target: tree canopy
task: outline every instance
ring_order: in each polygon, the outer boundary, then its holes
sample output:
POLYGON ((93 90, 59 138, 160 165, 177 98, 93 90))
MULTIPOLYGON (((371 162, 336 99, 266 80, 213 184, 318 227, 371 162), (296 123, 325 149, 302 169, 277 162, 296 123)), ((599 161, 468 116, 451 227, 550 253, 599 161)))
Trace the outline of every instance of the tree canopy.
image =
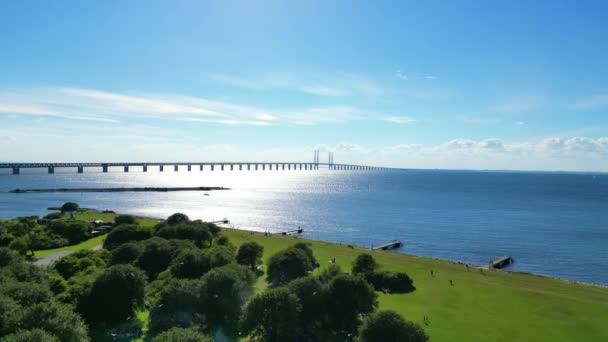
POLYGON ((255 272, 257 265, 261 263, 264 248, 259 244, 253 241, 243 243, 239 248, 236 259, 238 263, 244 265, 248 266, 251 270, 255 272))
POLYGON ((412 322, 407 321, 394 311, 380 311, 367 317, 362 325, 359 336, 359 342, 374 342, 378 341, 389 342, 424 342, 428 341, 428 336, 420 326, 412 322))
POLYGON ((267 272, 267 278, 270 283, 275 286, 285 284, 294 279, 305 276, 315 268, 315 261, 311 259, 310 255, 304 248, 297 248, 293 246, 278 252, 270 257, 268 261, 267 272))

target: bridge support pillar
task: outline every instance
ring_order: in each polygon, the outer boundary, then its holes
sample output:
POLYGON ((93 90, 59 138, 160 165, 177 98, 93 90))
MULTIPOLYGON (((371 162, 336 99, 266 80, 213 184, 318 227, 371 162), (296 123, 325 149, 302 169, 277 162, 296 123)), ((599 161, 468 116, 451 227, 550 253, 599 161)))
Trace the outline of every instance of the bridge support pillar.
POLYGON ((299 169, 302 170, 302 164, 299 164, 299 169))
POLYGON ((272 170, 273 169, 273 165, 271 164, 269 164, 269 170, 272 170))
POLYGON ((247 164, 247 170, 249 171, 251 167, 251 164, 247 164))
POLYGON ((265 166, 267 165, 263 164, 262 165, 262 170, 265 170, 265 166))
POLYGON ((224 164, 221 164, 221 171, 224 171, 224 164))
POLYGON ((282 164, 282 170, 285 170, 285 164, 282 164))
POLYGON ((234 169, 234 165, 232 164, 230 164, 230 171, 233 171, 234 169))
POLYGON ((201 165, 203 164, 199 165, 199 170, 202 171, 203 171, 203 165, 201 165))
POLYGON ((54 167, 48 167, 48 173, 50 174, 54 174, 54 167))
POLYGON ((129 171, 129 166, 126 166, 125 164, 124 168, 124 172, 128 173, 129 171))
POLYGON ((20 174, 20 169, 17 167, 13 167, 12 172, 13 175, 17 175, 20 174))
POLYGON ((102 171, 103 173, 107 173, 108 171, 108 165, 106 164, 102 164, 102 171))
POLYGON ((211 171, 214 171, 214 165, 212 164, 209 166, 211 167, 211 171))
POLYGON ((142 172, 147 172, 148 170, 148 169, 147 165, 143 165, 142 170, 144 171, 142 172))
POLYGON ((255 164, 255 169, 257 172, 258 168, 258 164, 255 164))
POLYGON ((239 164, 239 171, 242 171, 242 164, 239 164))
POLYGON ((77 172, 79 173, 83 173, 83 167, 82 166, 78 166, 77 168, 77 172))
POLYGON ((176 173, 179 169, 178 165, 174 165, 174 170, 176 173))
POLYGON ((164 171, 164 165, 159 165, 159 171, 162 172, 164 171))
POLYGON ((187 168, 188 171, 191 171, 191 167, 192 169, 191 165, 188 165, 187 168))

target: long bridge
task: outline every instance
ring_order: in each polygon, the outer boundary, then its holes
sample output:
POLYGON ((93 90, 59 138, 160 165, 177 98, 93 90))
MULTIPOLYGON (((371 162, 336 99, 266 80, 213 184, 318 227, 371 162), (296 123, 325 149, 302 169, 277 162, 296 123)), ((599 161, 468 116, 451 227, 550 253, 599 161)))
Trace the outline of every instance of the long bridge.
POLYGON ((130 168, 135 167, 141 167, 143 172, 148 172, 148 167, 158 167, 159 171, 163 172, 166 167, 170 168, 172 167, 174 171, 178 171, 180 167, 186 167, 187 171, 191 171, 197 168, 202 171, 206 168, 211 171, 218 170, 223 171, 227 169, 232 171, 236 169, 240 171, 245 170, 317 170, 320 168, 326 168, 330 170, 386 170, 390 168, 363 165, 347 164, 338 164, 333 162, 333 153, 330 152, 328 162, 319 162, 319 151, 315 151, 314 162, 287 162, 265 161, 220 162, 86 162, 80 163, 76 162, 64 163, 0 163, 0 169, 12 169, 12 174, 16 175, 20 174, 21 169, 46 168, 49 174, 54 174, 56 168, 70 168, 74 169, 79 173, 84 173, 85 168, 94 168, 105 173, 112 167, 119 167, 123 168, 124 172, 129 172, 130 168))

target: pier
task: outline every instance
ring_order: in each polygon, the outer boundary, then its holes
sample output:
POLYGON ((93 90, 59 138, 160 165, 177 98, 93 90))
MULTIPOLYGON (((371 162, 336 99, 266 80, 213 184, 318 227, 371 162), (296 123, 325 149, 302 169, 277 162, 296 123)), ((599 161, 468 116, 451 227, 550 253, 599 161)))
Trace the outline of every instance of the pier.
POLYGON ((275 235, 286 235, 301 234, 303 233, 303 229, 299 227, 298 228, 298 229, 289 230, 281 232, 275 233, 275 235))
POLYGON ((157 167, 159 172, 164 172, 166 167, 174 172, 179 171, 181 167, 189 172, 197 169, 202 172, 205 168, 211 171, 219 170, 242 171, 260 170, 267 171, 310 171, 322 169, 333 170, 372 170, 376 171, 381 170, 390 170, 391 168, 366 165, 348 164, 339 164, 334 162, 334 157, 333 152, 330 152, 327 162, 321 162, 319 151, 315 151, 313 162, 305 161, 288 162, 284 161, 248 161, 226 162, 205 162, 201 161, 181 162, 78 162, 65 163, 57 162, 41 163, 29 162, 0 163, 0 170, 5 169, 12 170, 12 175, 19 175, 23 169, 46 169, 48 174, 55 174, 58 168, 71 169, 78 173, 84 173, 90 170, 105 173, 109 172, 110 168, 119 168, 126 173, 133 171, 133 168, 138 168, 145 173, 149 172, 151 167, 157 167))
POLYGON ((512 257, 508 256, 503 256, 501 257, 493 260, 489 262, 489 267, 492 268, 500 269, 505 267, 512 263, 514 261, 512 257))
POLYGON ((398 248, 402 246, 402 244, 400 240, 394 240, 387 243, 374 247, 371 248, 371 250, 385 250, 394 249, 398 248))

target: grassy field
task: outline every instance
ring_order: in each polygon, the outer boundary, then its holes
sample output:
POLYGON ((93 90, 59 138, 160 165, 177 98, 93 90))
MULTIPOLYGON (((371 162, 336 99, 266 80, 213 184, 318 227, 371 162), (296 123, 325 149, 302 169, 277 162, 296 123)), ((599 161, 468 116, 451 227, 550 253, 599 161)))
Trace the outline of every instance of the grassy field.
MULTIPOLYGON (((371 253, 385 270, 404 271, 412 277, 417 290, 408 294, 379 295, 380 309, 389 309, 397 311, 405 317, 422 325, 433 341, 608 341, 608 288, 576 283, 522 273, 512 273, 495 270, 483 270, 482 274, 479 269, 446 261, 420 257, 387 251, 371 251, 360 248, 317 241, 309 241, 322 268, 327 266, 332 257, 345 270, 349 270, 355 257, 361 253, 371 253), (423 315, 428 315, 431 323, 427 326, 423 325, 423 315), (429 273, 434 270, 434 277, 429 273)), ((265 236, 259 233, 226 229, 222 232, 236 245, 251 240, 264 245, 264 260, 274 253, 302 239, 283 236, 265 236)), ((267 287, 266 282, 262 278, 258 283, 259 288, 267 287)))
MULTIPOLYGON (((266 236, 262 234, 224 228, 223 233, 237 246, 246 241, 256 241, 264 246, 264 262, 276 252, 299 241, 309 242, 321 266, 315 273, 319 273, 333 257, 344 270, 349 271, 354 258, 361 253, 371 253, 385 270, 406 272, 413 278, 416 291, 408 294, 397 294, 387 295, 379 293, 379 309, 390 309, 423 326, 433 341, 608 341, 608 326, 605 322, 608 317, 608 287, 594 286, 523 273, 514 273, 495 270, 482 270, 452 262, 387 251, 371 251, 361 248, 319 241, 306 240, 287 236, 266 236), (428 315, 431 323, 427 326, 423 325, 423 315, 428 315), (434 277, 429 273, 434 270, 434 277)), ((78 219, 88 220, 99 219, 112 222, 113 214, 100 214, 90 211, 82 213, 78 219)), ((91 248, 103 240, 102 236, 77 245, 65 248, 91 248)), ((268 286, 264 278, 259 278, 256 291, 260 291, 268 286)), ((158 220, 141 218, 142 225, 153 225, 158 220)), ((147 323, 147 312, 137 313, 140 321, 147 323)))

